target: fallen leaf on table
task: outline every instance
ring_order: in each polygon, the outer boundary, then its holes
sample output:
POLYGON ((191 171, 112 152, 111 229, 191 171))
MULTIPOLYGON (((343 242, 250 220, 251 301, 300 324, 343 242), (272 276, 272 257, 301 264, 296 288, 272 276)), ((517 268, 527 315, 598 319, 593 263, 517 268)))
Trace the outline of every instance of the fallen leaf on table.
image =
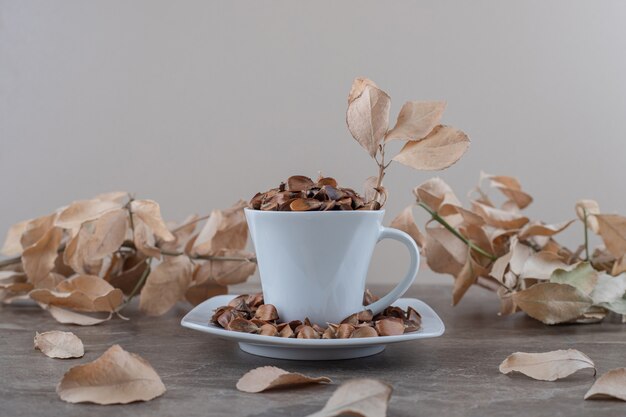
POLYGON ((36 333, 34 340, 34 345, 35 349, 38 349, 47 356, 53 358, 81 358, 84 354, 84 347, 82 342, 77 336, 70 332, 54 331, 48 331, 50 332, 36 333))
POLYGON ((412 102, 406 102, 402 107, 398 115, 396 124, 385 136, 385 140, 392 140, 397 139, 411 141, 420 140, 429 134, 439 123, 446 106, 446 102, 442 101, 434 101, 430 102, 422 101, 414 101, 412 102))
POLYGON ((597 400, 608 399, 612 398, 626 401, 626 368, 619 368, 608 371, 597 379, 587 393, 585 394, 584 399, 597 400))
POLYGON ((586 211, 587 217, 587 225, 594 233, 598 233, 599 229, 598 222, 594 215, 600 214, 599 206, 597 202, 593 200, 584 199, 577 202, 575 207, 578 218, 582 221, 584 221, 586 211))
POLYGON ((49 305, 88 312, 113 312, 123 301, 123 294, 121 290, 115 288, 101 278, 89 275, 77 275, 59 283, 54 290, 44 289, 36 289, 30 292, 30 297, 34 300, 45 305, 49 305))
POLYGON ((513 294, 512 298, 516 305, 530 316, 547 324, 557 324, 573 320, 584 313, 594 303, 590 297, 571 285, 551 283, 538 283, 526 289, 513 294))
POLYGON ((339 387, 335 391, 324 407, 319 411, 308 416, 309 417, 331 417, 346 414, 363 417, 382 417, 386 416, 388 403, 393 390, 391 386, 381 381, 373 379, 353 379, 346 382, 339 387))
POLYGON ((466 134, 459 130, 449 126, 439 125, 432 130, 428 135, 421 140, 407 142, 393 160, 410 167, 419 170, 442 170, 452 165, 459 160, 468 149, 470 141, 466 134))
POLYGON ((412 213, 413 206, 408 206, 395 218, 391 221, 390 227, 398 229, 410 235, 416 243, 420 248, 424 247, 425 243, 425 238, 414 221, 413 212, 412 213))
POLYGON ((94 361, 86 364, 73 367, 65 374, 57 387, 57 392, 62 400, 72 403, 89 402, 103 405, 112 404, 125 404, 137 401, 148 401, 163 394, 166 389, 157 373, 146 360, 135 354, 125 351, 118 345, 113 345, 103 355, 94 361))
POLYGON ((252 370, 243 375, 236 384, 237 389, 244 392, 255 393, 278 388, 288 388, 297 385, 317 383, 331 383, 330 379, 326 377, 311 377, 298 373, 292 373, 277 367, 271 366, 264 366, 252 370))
POLYGON ((144 286, 140 294, 139 309, 149 315, 157 316, 163 314, 173 307, 178 301, 183 299, 192 279, 193 269, 193 264, 187 256, 182 255, 173 257, 168 256, 149 273, 144 286))
POLYGON ((389 122, 389 113, 391 101, 390 97, 385 92, 378 88, 374 82, 365 78, 356 78, 351 88, 346 116, 347 125, 350 132, 360 145, 367 150, 371 157, 375 156, 388 128, 389 122))
POLYGON ((617 258, 619 258, 626 254, 626 217, 618 215, 594 215, 595 219, 597 219, 599 228, 598 233, 601 237, 608 251, 617 258))
POLYGON ((568 284, 578 289, 585 294, 590 295, 598 280, 598 272, 593 268, 589 262, 582 262, 575 267, 576 268, 570 270, 558 269, 553 272, 550 278, 550 282, 562 284, 568 284))
POLYGON ((595 375, 595 366, 592 360, 586 354, 574 349, 558 350, 549 352, 535 353, 517 352, 510 355, 500 364, 499 369, 501 373, 506 374, 514 371, 522 373, 534 379, 546 381, 554 381, 568 376, 581 369, 590 368, 594 369, 595 375))

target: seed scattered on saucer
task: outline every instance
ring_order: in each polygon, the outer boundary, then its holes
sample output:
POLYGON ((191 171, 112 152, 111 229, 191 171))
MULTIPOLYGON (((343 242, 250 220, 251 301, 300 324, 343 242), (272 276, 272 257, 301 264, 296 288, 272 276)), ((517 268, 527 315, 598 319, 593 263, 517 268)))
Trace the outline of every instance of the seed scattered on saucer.
MULTIPOLYGON (((415 309, 408 307, 406 311, 401 308, 393 306, 386 308, 381 314, 373 315, 371 310, 366 310, 350 315, 339 323, 327 323, 327 327, 312 324, 308 318, 286 322, 280 322, 280 313, 273 304, 264 304, 262 293, 239 295, 227 304, 216 309, 211 319, 211 323, 228 330, 274 337, 308 339, 334 339, 357 338, 392 336, 417 331, 421 328, 421 317, 415 309)), ((379 299, 366 290, 364 297, 364 304, 368 305, 379 299)))

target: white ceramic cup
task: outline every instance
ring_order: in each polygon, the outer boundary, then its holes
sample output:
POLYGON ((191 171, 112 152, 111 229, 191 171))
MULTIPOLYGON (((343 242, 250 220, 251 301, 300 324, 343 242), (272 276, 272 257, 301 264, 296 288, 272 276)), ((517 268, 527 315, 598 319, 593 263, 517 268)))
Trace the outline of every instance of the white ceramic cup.
POLYGON ((281 321, 302 320, 307 317, 314 323, 321 325, 328 323, 338 323, 351 314, 368 308, 376 315, 403 295, 415 279, 419 266, 419 251, 413 239, 407 234, 399 230, 382 226, 384 210, 370 211, 284 212, 244 209, 256 253, 265 303, 272 304, 277 308, 281 321), (363 298, 367 273, 376 242, 388 238, 402 242, 409 249, 410 259, 408 273, 393 290, 374 303, 364 307, 363 298))

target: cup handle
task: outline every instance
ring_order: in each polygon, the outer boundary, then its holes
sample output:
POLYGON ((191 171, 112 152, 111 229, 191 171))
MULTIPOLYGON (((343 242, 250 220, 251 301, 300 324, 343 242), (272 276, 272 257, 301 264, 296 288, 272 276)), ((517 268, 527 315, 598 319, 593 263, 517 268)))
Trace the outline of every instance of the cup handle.
POLYGON ((406 233, 397 229, 383 227, 378 238, 378 241, 388 238, 398 241, 404 244, 409 251, 410 257, 410 264, 408 272, 402 281, 390 292, 377 301, 363 308, 373 311, 374 315, 381 312, 403 295, 414 281, 419 268, 420 256, 418 248, 414 240, 406 233))

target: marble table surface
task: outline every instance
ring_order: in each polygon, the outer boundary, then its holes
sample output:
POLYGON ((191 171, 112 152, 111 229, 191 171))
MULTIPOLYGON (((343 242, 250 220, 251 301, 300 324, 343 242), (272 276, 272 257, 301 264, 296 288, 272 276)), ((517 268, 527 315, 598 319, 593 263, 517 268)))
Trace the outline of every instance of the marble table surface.
MULTIPOLYGON (((26 416, 182 416, 303 416, 322 408, 336 386, 316 386, 258 394, 241 393, 235 389, 236 381, 247 371, 258 366, 271 365, 316 376, 328 376, 337 384, 356 377, 371 377, 386 381, 394 386, 388 416, 501 416, 604 416, 626 416, 626 403, 617 401, 584 401, 583 396, 594 380, 592 370, 585 370, 558 382, 534 381, 522 375, 507 376, 499 373, 498 364, 509 354, 516 351, 541 351, 575 348, 587 353, 596 363, 599 374, 613 368, 626 366, 626 326, 615 319, 600 324, 584 325, 545 326, 521 314, 511 317, 497 317, 498 303, 495 295, 478 288, 472 289, 458 306, 451 308, 450 287, 443 285, 416 285, 406 295, 424 300, 438 312, 447 326, 446 333, 440 338, 390 345, 382 354, 362 359, 321 362, 308 362, 276 360, 253 356, 240 351, 235 343, 183 328, 178 324, 190 306, 181 304, 165 316, 156 318, 142 316, 130 308, 128 322, 117 319, 98 326, 81 327, 58 324, 38 307, 0 307, 0 415, 9 417, 26 416), (112 344, 116 344, 147 359, 156 368, 168 390, 163 396, 147 403, 107 406, 64 403, 55 394, 55 386, 69 367, 96 359, 112 344), (84 358, 69 360, 50 359, 32 348, 34 333, 53 329, 74 331, 83 341, 86 349, 84 358)), ((374 287, 377 294, 386 288, 374 287)))

